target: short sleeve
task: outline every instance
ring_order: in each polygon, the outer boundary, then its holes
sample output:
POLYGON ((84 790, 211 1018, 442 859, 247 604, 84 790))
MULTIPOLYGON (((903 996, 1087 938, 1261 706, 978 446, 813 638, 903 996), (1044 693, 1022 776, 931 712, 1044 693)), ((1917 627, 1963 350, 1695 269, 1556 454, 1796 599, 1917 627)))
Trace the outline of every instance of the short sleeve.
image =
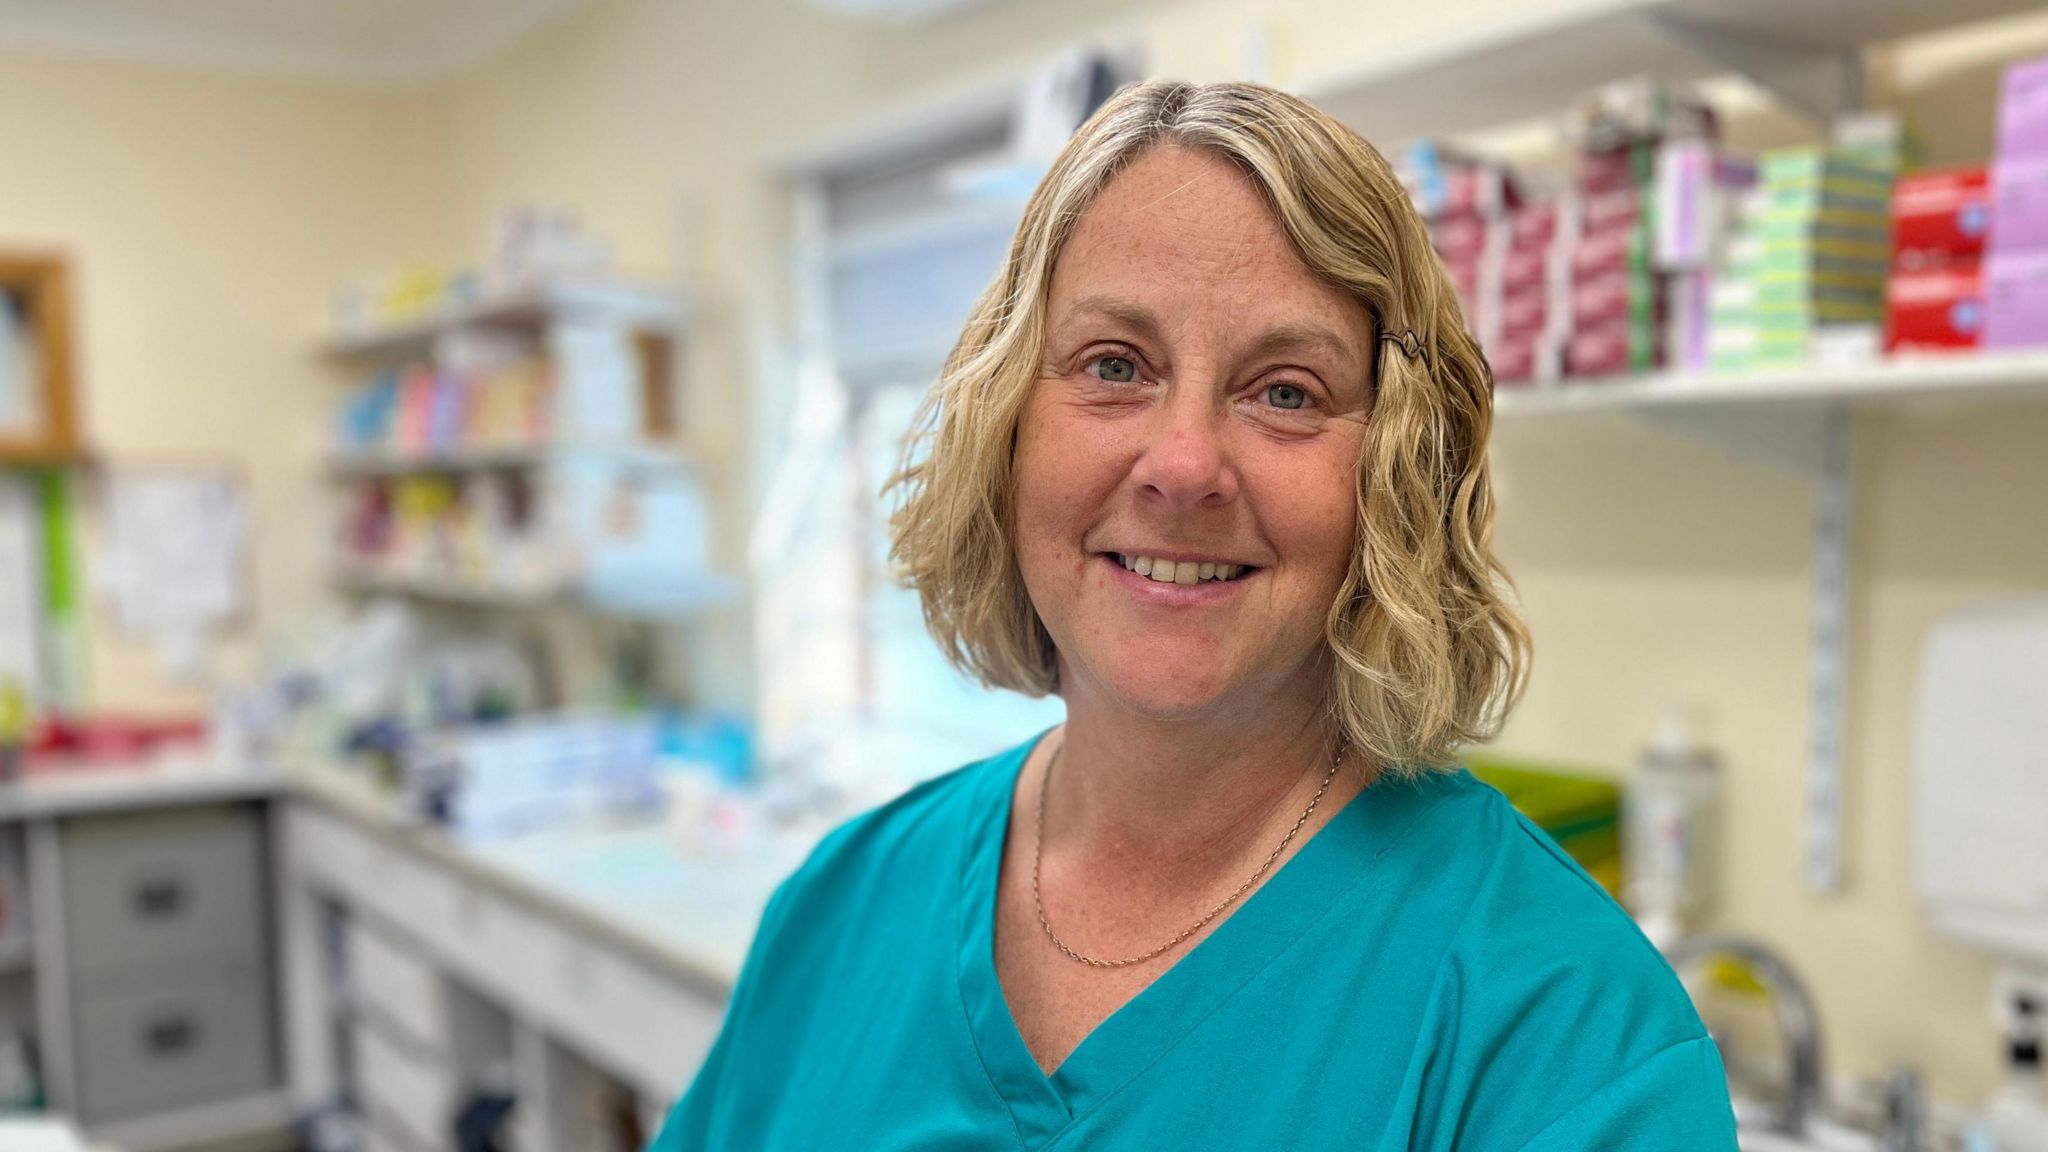
POLYGON ((1737 1142, 1722 1063, 1711 1038, 1702 1037, 1667 1047, 1592 1093, 1526 1143, 1520 1152, 1736 1152, 1737 1142))
POLYGON ((758 984, 770 939, 781 923, 784 898, 796 877, 792 876, 779 884, 768 902, 725 1010, 719 1033, 684 1095, 671 1110, 647 1152, 689 1152, 710 1147, 717 1124, 717 1114, 734 1048, 742 1042, 741 1034, 754 987, 758 984))

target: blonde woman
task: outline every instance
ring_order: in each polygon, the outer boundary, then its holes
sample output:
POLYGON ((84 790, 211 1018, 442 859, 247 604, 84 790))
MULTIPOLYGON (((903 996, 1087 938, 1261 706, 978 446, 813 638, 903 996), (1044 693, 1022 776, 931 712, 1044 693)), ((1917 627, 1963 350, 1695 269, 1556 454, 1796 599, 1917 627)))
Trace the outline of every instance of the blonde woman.
POLYGON ((1019 746, 931 781, 837 829, 773 896, 709 1057, 655 1144, 665 1151, 808 1149, 1481 1149, 1733 1149, 1732 1120, 1719 1057, 1671 971, 1615 904, 1546 838, 1454 762, 1459 746, 1493 734, 1522 684, 1529 644, 1490 546, 1490 377, 1423 227, 1381 155, 1305 102, 1258 85, 1154 83, 1124 89, 1083 126, 1031 198, 1001 273, 978 303, 935 388, 895 480, 894 554, 941 647, 988 685, 1064 700, 1067 722, 1019 746))

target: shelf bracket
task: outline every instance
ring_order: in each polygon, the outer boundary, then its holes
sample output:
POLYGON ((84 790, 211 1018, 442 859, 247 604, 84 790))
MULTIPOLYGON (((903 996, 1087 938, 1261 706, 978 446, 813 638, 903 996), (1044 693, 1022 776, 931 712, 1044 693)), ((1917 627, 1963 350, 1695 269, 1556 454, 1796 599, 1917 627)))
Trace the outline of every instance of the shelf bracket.
POLYGON ((1846 404, 1829 408, 1822 427, 1820 468, 1816 478, 1812 604, 1809 643, 1807 777, 1803 860, 1808 889, 1817 893, 1836 893, 1843 885, 1844 788, 1847 765, 1848 670, 1852 453, 1852 416, 1846 404))
POLYGON ((1825 468, 1828 430, 1839 405, 1808 402, 1760 406, 1719 404, 1639 406, 1633 410, 1641 418, 1666 427, 1696 441, 1705 442, 1735 456, 1818 477, 1825 468))
POLYGON ((1805 806, 1801 868, 1809 891, 1829 894, 1842 888, 1848 673, 1852 444, 1853 416, 1849 405, 1838 401, 1756 406, 1644 406, 1635 410, 1639 416, 1739 456, 1788 468, 1812 477, 1815 487, 1811 613, 1808 656, 1805 806))
POLYGON ((1861 55, 1855 50, 1789 41, 1666 11, 1649 15, 1665 33, 1698 54, 1739 72, 1823 125, 1864 106, 1864 73, 1861 55))

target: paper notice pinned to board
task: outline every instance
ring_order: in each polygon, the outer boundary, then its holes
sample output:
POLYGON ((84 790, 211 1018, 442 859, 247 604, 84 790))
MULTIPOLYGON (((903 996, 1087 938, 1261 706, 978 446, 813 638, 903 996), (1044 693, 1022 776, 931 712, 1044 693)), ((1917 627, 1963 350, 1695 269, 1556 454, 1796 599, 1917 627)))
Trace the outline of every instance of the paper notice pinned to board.
POLYGON ((244 488, 233 470, 196 468, 136 469, 117 469, 105 479, 102 494, 101 551, 93 568, 95 587, 111 606, 122 629, 152 642, 168 671, 186 676, 200 671, 210 634, 238 617, 244 607, 249 516, 244 488))
POLYGON ((39 698, 45 689, 41 623, 43 607, 41 557, 38 552, 41 528, 33 482, 21 476, 0 475, 0 700, 11 690, 30 700, 39 698))

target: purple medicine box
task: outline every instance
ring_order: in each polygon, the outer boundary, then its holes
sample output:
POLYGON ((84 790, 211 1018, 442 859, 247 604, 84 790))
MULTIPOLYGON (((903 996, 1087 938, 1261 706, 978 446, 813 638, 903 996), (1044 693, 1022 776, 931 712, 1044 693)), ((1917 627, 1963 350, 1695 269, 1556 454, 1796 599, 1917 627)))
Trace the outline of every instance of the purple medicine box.
POLYGON ((1999 127, 1996 154, 1999 160, 2048 159, 2048 58, 2012 64, 2004 73, 1998 116, 1999 127))
POLYGON ((2001 156, 1992 167, 1990 175, 1992 207, 1987 249, 1992 254, 2048 251, 2048 156, 2024 159, 2001 156))
POLYGON ((2007 348, 2048 344, 2048 249, 2028 252, 2006 253, 1988 258, 1985 267, 1985 319, 1983 346, 1987 348, 2007 348))
POLYGON ((2004 74, 1999 110, 1997 154, 1992 169, 1992 221, 1984 268, 1985 317, 1983 347, 1994 348, 2048 345, 2048 57, 2011 65, 2004 74))

